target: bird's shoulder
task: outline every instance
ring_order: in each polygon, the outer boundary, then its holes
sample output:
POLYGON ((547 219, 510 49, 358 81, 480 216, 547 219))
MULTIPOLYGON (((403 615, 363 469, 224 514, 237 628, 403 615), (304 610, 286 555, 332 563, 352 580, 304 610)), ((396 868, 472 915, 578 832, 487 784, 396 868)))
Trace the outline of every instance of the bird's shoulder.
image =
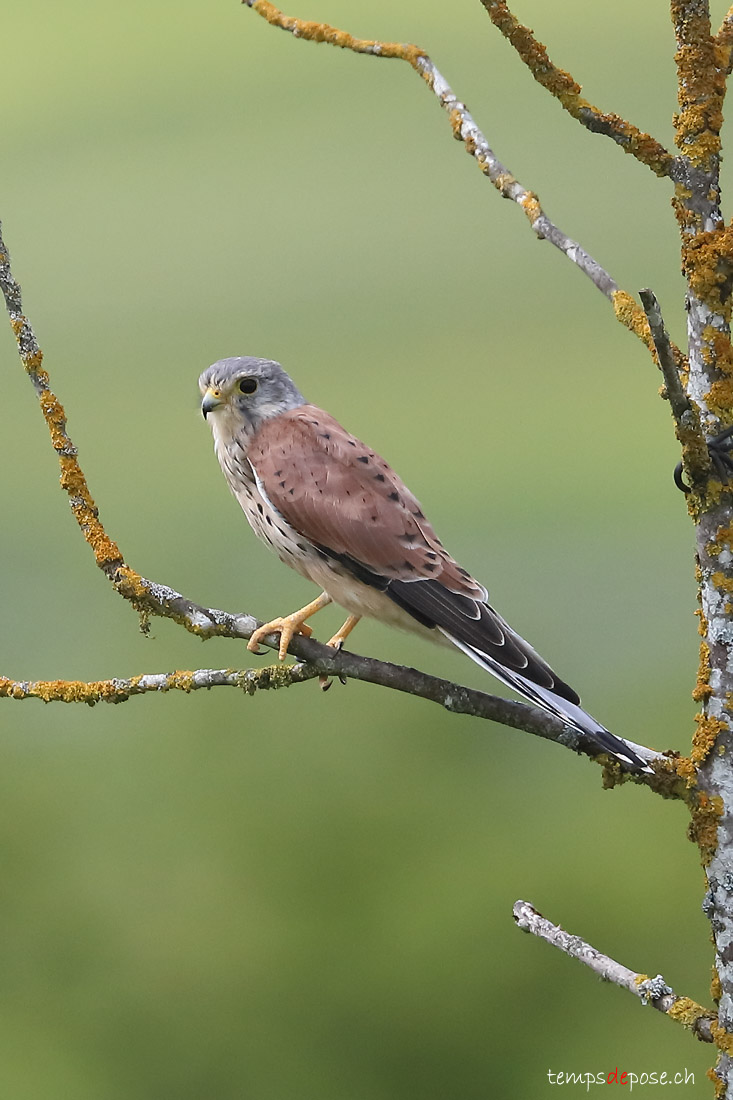
POLYGON ((440 578, 462 588, 476 586, 446 552, 416 498, 384 459, 340 424, 334 417, 314 405, 305 405, 265 421, 251 440, 248 455, 262 488, 274 506, 294 528, 317 545, 339 555, 345 555, 383 576, 406 579, 440 578))
POLYGON ((249 449, 249 457, 258 475, 267 486, 280 491, 276 495, 294 499, 315 492, 332 500, 336 497, 355 508, 358 503, 368 503, 372 497, 381 497, 390 503, 389 513, 410 515, 416 520, 426 521, 418 501, 387 462, 363 442, 347 430, 332 416, 314 405, 305 405, 268 419, 262 424, 252 439, 249 449))

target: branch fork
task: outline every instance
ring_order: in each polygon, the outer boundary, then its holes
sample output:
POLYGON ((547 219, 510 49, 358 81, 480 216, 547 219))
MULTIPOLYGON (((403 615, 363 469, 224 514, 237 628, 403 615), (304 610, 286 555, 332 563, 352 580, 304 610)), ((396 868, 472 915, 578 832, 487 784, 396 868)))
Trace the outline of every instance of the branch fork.
POLYGON ((660 974, 652 978, 634 971, 601 952, 580 937, 569 933, 547 919, 530 903, 520 900, 513 905, 513 917, 520 930, 535 935, 591 969, 603 980, 624 988, 638 998, 643 1005, 649 1005, 690 1029, 699 1040, 709 1043, 717 1042, 715 1031, 717 1024, 714 1013, 688 998, 677 995, 660 974))

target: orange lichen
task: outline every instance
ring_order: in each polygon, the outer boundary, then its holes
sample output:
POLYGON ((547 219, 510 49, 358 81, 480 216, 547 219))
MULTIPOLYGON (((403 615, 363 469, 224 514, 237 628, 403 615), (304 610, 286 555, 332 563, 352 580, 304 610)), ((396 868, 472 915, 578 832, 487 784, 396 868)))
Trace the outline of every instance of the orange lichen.
MULTIPOLYGON (((35 698, 44 702, 83 703, 92 706, 101 701, 114 704, 123 702, 135 695, 173 691, 191 691, 212 686, 211 681, 205 677, 197 685, 196 678, 202 674, 191 671, 179 670, 163 676, 135 676, 130 678, 87 682, 58 680, 26 682, 0 677, 0 696, 20 700, 35 698)), ((297 666, 277 664, 256 670, 227 670, 225 680, 220 677, 215 682, 240 689, 252 696, 257 690, 273 690, 290 686, 304 677, 297 675, 297 666)))
POLYGON ((712 694, 712 689, 710 685, 710 652, 708 642, 703 639, 700 644, 698 672, 696 683, 692 693, 693 700, 697 702, 705 702, 712 694))
POLYGON ((702 865, 708 866, 716 852, 718 840, 718 826, 723 813, 723 802, 720 796, 710 796, 704 792, 699 792, 691 806, 691 821, 688 827, 688 838, 699 847, 702 865))
MULTIPOLYGON (((696 785, 697 781, 697 768, 690 757, 679 756, 671 759, 671 763, 675 774, 684 781, 686 792, 696 785)), ((686 793, 680 797, 687 799, 686 793)), ((675 787, 674 796, 677 796, 677 791, 675 787)))
POLYGON ((39 403, 51 437, 51 442, 58 456, 60 471, 60 484, 69 497, 72 512, 86 540, 91 547, 98 565, 106 571, 123 560, 119 549, 106 533, 98 517, 98 511, 87 485, 86 479, 76 457, 76 450, 66 432, 66 414, 56 395, 49 389, 47 379, 39 396, 39 403))
MULTIPOLYGON (((690 758, 669 754, 662 760, 654 760, 651 764, 654 774, 643 776, 643 783, 662 798, 678 800, 689 803, 692 796, 691 792, 697 781, 697 772, 690 758)), ((610 790, 631 781, 633 777, 619 766, 618 762, 607 756, 601 754, 595 759, 603 765, 602 784, 604 790, 610 790)))
POLYGON ((250 7, 270 23, 309 41, 323 42, 359 53, 368 53, 387 58, 396 58, 404 60, 419 71, 418 59, 425 56, 424 51, 411 44, 394 43, 371 40, 359 39, 346 32, 327 24, 303 20, 285 15, 268 0, 256 0, 250 7))
POLYGON ((534 225, 543 213, 542 208, 537 195, 532 192, 527 192, 520 200, 519 204, 526 215, 531 225, 534 225))
MULTIPOLYGON (((694 296, 707 305, 713 312, 721 314, 726 320, 730 319, 731 312, 730 297, 730 279, 733 266, 733 226, 722 226, 717 229, 697 232, 691 237, 683 237, 682 268, 694 296)), ((727 334, 717 331, 711 338, 717 350, 717 357, 731 363, 731 353, 727 334)), ((698 228, 693 214, 686 214, 686 229, 698 228)))
POLYGON ((733 592, 733 578, 720 571, 715 571, 711 576, 711 582, 716 589, 729 593, 733 592))
POLYGON ((733 8, 724 19, 715 38, 714 53, 716 65, 721 72, 730 74, 733 58, 733 8))
MULTIPOLYGON (((705 396, 705 401, 709 409, 722 423, 727 424, 733 420, 733 349, 728 331, 722 331, 712 325, 706 325, 702 332, 701 357, 714 380, 705 396)), ((723 265, 728 271, 727 282, 721 283, 720 292, 729 304, 724 308, 715 306, 724 316, 726 309, 730 308, 728 287, 733 269, 733 257, 728 257, 723 265)))
POLYGON ((713 382, 705 397, 706 402, 711 413, 715 415, 717 419, 726 422, 730 420, 733 413, 733 378, 721 378, 713 382))
POLYGON ((711 557, 718 557, 724 549, 733 549, 733 524, 731 525, 721 525, 716 532, 714 540, 711 540, 706 547, 706 553, 711 557))
POLYGON ((729 1032, 719 1024, 717 1020, 712 1020, 710 1024, 710 1030, 715 1044, 718 1049, 729 1055, 733 1055, 733 1033, 729 1032))
POLYGON ((554 65, 550 60, 545 46, 535 38, 531 29, 520 23, 507 6, 504 0, 482 0, 483 5, 494 24, 511 44, 537 81, 558 100, 565 110, 590 130, 610 137, 627 152, 649 167, 659 176, 669 175, 674 158, 659 142, 616 114, 603 112, 581 96, 581 87, 569 73, 554 65))
POLYGON ((722 105, 725 92, 725 74, 718 66, 707 6, 690 4, 687 0, 671 0, 671 11, 678 48, 675 56, 678 72, 678 97, 680 112, 675 117, 676 141, 678 148, 697 166, 706 171, 711 170, 720 151, 720 131, 722 124, 722 105))
POLYGON ((701 1021, 707 1021, 712 1026, 715 1022, 715 1017, 711 1012, 690 998, 684 997, 677 997, 674 1003, 667 1011, 667 1015, 679 1022, 685 1027, 694 1030, 701 1021))
MULTIPOLYGON (((693 762, 698 765, 704 761, 712 750, 720 734, 726 731, 728 727, 725 721, 699 712, 695 717, 696 729, 693 739, 693 744, 691 758, 693 762)), ((712 693, 708 690, 708 696, 712 693)))
POLYGON ((109 680, 105 681, 88 682, 55 680, 19 683, 0 676, 0 697, 8 697, 16 699, 37 698, 47 703, 56 701, 66 703, 81 702, 91 706, 100 701, 118 702, 126 700, 131 693, 131 686, 135 684, 135 679, 126 687, 121 686, 119 682, 109 680))
POLYGON ((719 1077, 714 1068, 710 1068, 706 1070, 706 1076, 714 1085, 714 1100, 724 1100, 727 1092, 727 1085, 726 1081, 719 1077))
POLYGON ((611 297, 614 311, 618 320, 633 333, 642 340, 649 350, 656 355, 647 317, 643 310, 630 294, 622 290, 615 290, 611 297))
POLYGON ((48 383, 48 376, 42 367, 43 353, 36 347, 32 350, 26 350, 23 339, 27 330, 28 324, 27 318, 22 315, 18 317, 10 317, 10 324, 16 338, 19 352, 25 368, 28 373, 35 376, 40 385, 48 383))

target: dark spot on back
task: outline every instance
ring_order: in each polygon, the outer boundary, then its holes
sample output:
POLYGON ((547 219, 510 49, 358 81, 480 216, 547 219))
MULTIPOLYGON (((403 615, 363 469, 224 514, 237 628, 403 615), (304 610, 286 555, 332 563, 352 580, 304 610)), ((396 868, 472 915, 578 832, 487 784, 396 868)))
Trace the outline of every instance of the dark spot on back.
POLYGON ((417 509, 413 511, 413 515, 417 518, 419 519, 423 519, 425 518, 424 514, 420 508, 418 507, 417 509))
POLYGON ((398 502, 400 499, 399 493, 396 491, 392 491, 389 495, 389 499, 398 502))
POLYGON ((380 472, 375 475, 375 479, 381 482, 385 482, 385 476, 384 474, 380 472))
POLYGON ((368 464, 370 460, 368 456, 359 456, 357 460, 365 464, 368 464))
POLYGON ((264 509, 262 503, 258 502, 257 507, 258 510, 261 516, 264 513, 264 509))
POLYGON ((323 432, 322 434, 321 432, 321 436, 327 440, 331 439, 331 433, 327 432, 323 432))
POLYGON ((437 567, 436 564, 426 563, 425 563, 423 568, 427 571, 431 572, 435 571, 437 567))

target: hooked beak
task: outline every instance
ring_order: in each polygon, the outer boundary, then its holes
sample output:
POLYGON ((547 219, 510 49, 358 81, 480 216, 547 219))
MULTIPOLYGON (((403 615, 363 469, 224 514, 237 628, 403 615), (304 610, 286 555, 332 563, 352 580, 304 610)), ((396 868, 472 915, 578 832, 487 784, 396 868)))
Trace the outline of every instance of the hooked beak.
POLYGON ((201 406, 202 414, 205 420, 209 413, 218 407, 223 403, 219 390, 211 387, 209 387, 204 395, 201 406))

